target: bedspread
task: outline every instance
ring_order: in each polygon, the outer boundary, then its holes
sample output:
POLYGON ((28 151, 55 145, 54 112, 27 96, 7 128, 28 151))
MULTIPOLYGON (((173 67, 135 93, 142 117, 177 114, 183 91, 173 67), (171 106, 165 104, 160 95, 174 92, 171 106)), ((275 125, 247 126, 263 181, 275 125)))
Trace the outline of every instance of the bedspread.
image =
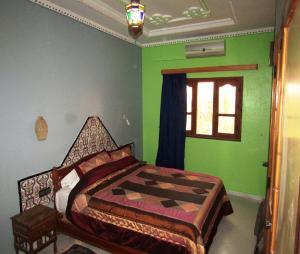
POLYGON ((207 175, 149 165, 138 162, 132 156, 113 163, 97 168, 85 175, 71 193, 68 204, 67 215, 72 222, 80 227, 97 234, 97 227, 88 225, 86 221, 81 220, 79 214, 98 221, 157 239, 186 249, 189 254, 204 254, 206 246, 222 209, 225 203, 229 208, 224 213, 228 214, 233 212, 223 184, 219 178, 207 175))

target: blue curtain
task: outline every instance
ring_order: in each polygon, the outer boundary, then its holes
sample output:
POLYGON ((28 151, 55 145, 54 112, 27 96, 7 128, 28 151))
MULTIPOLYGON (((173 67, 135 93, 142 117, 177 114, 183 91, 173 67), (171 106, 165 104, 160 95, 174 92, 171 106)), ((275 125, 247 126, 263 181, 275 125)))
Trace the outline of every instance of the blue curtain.
POLYGON ((170 75, 164 75, 163 78, 161 102, 160 121, 159 143, 156 161, 157 166, 169 167, 181 169, 184 169, 185 136, 186 122, 186 74, 174 74, 170 75))

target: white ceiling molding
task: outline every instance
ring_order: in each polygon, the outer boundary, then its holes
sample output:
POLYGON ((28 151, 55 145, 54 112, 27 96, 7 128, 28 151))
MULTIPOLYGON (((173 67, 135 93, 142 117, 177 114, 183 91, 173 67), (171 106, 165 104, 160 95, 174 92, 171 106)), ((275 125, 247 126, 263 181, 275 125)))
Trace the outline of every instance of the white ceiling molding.
POLYGON ((195 7, 197 4, 187 1, 177 0, 167 1, 160 5, 160 0, 143 0, 152 12, 145 15, 145 23, 142 35, 137 42, 128 34, 126 17, 124 7, 129 1, 127 0, 28 0, 34 3, 89 26, 140 47, 147 47, 170 44, 222 38, 273 31, 274 17, 273 8, 275 8, 272 0, 265 0, 265 4, 261 7, 260 0, 252 0, 247 4, 249 11, 245 14, 244 9, 239 0, 223 0, 227 3, 220 7, 219 3, 211 1, 209 8, 205 0, 199 0, 200 9, 195 7), (210 18, 205 21, 199 15, 200 10, 204 13, 206 11, 210 12, 210 18), (185 10, 195 11, 194 17, 184 15, 185 10), (216 31, 223 32, 218 34, 212 34, 216 31), (150 22, 151 17, 154 22, 150 22), (160 25, 159 29, 156 25, 160 25))
POLYGON ((188 20, 195 18, 207 18, 211 16, 211 12, 207 5, 206 1, 204 0, 199 0, 199 5, 201 5, 196 7, 194 6, 190 7, 186 10, 182 12, 182 16, 174 18, 173 19, 171 15, 156 13, 149 17, 146 13, 145 15, 146 19, 148 19, 150 23, 156 25, 160 25, 170 23, 180 22, 188 20))
POLYGON ((234 6, 232 1, 229 1, 229 3, 232 15, 235 22, 236 23, 238 23, 238 20, 234 6))
POLYGON ((106 33, 125 41, 136 45, 140 47, 142 46, 142 44, 136 41, 129 36, 125 36, 106 27, 95 22, 91 20, 81 16, 73 12, 46 0, 28 0, 39 5, 47 8, 53 11, 73 19, 88 26, 92 27, 98 30, 106 33))
POLYGON ((168 18, 167 22, 162 23, 164 22, 158 23, 160 22, 155 22, 155 18, 153 18, 157 15, 162 15, 160 14, 155 14, 150 17, 147 17, 145 16, 149 21, 151 24, 157 25, 160 25, 170 23, 182 22, 185 21, 190 20, 193 18, 191 17, 186 17, 172 18, 172 16, 170 15, 165 15, 161 16, 164 17, 168 18))
POLYGON ((115 10, 101 0, 93 1, 95 0, 76 0, 88 6, 96 11, 101 13, 111 18, 116 21, 125 26, 127 26, 127 22, 125 18, 124 13, 120 13, 120 12, 115 10))
POLYGON ((172 23, 185 21, 193 19, 190 17, 178 17, 180 18, 175 18, 170 20, 169 23, 172 23))
POLYGON ((170 15, 164 15, 157 13, 155 14, 154 14, 149 18, 149 22, 152 24, 156 25, 160 25, 164 24, 169 23, 172 18, 172 16, 170 15))
POLYGON ((240 36, 257 34, 262 33, 270 32, 274 32, 274 27, 265 27, 267 28, 262 28, 247 30, 235 32, 224 33, 218 34, 214 34, 203 36, 194 37, 182 39, 171 40, 158 42, 150 43, 144 43, 143 42, 142 47, 149 47, 167 45, 181 43, 187 43, 199 41, 210 40, 220 39, 240 36))
POLYGON ((233 20, 234 19, 228 18, 225 19, 215 20, 197 23, 185 25, 171 27, 158 29, 150 30, 149 31, 149 37, 158 36, 173 34, 188 32, 195 31, 204 30, 212 28, 230 26, 235 24, 233 20))
POLYGON ((210 17, 211 13, 212 12, 208 9, 206 10, 201 7, 191 7, 189 8, 185 11, 183 12, 183 16, 194 18, 205 18, 210 17))
POLYGON ((190 7, 181 14, 184 16, 194 18, 206 18, 211 16, 211 10, 210 10, 206 1, 207 0, 199 0, 199 6, 195 7, 196 6, 193 6, 190 7))
POLYGON ((210 14, 210 10, 206 1, 207 0, 199 0, 200 8, 205 12, 209 12, 210 14))
POLYGON ((125 5, 129 4, 130 0, 117 0, 119 3, 125 6, 125 5))

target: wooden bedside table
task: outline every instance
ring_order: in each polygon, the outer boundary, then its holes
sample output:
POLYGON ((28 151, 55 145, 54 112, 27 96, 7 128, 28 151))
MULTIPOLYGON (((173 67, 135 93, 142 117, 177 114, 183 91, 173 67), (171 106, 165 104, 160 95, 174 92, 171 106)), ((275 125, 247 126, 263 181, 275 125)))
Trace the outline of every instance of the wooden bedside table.
POLYGON ((19 253, 19 250, 29 254, 33 254, 37 253, 44 248, 50 244, 54 242, 54 253, 56 253, 57 249, 56 243, 57 239, 56 232, 56 217, 57 213, 54 209, 43 205, 38 205, 20 214, 16 215, 12 217, 12 223, 14 238, 14 246, 17 254, 19 253))

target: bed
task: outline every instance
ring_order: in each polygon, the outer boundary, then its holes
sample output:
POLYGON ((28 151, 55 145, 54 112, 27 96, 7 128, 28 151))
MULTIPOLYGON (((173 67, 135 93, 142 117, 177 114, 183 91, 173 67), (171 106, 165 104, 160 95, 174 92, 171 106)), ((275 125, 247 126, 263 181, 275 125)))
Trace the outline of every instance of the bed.
POLYGON ((207 253, 222 217, 233 212, 228 196, 221 180, 212 176, 174 169, 159 167, 137 160, 133 155, 131 144, 120 147, 111 147, 74 159, 67 158, 68 163, 59 168, 54 168, 52 172, 56 207, 59 213, 58 224, 58 230, 71 236, 99 247, 112 253, 148 253, 181 254, 203 254, 207 253))

